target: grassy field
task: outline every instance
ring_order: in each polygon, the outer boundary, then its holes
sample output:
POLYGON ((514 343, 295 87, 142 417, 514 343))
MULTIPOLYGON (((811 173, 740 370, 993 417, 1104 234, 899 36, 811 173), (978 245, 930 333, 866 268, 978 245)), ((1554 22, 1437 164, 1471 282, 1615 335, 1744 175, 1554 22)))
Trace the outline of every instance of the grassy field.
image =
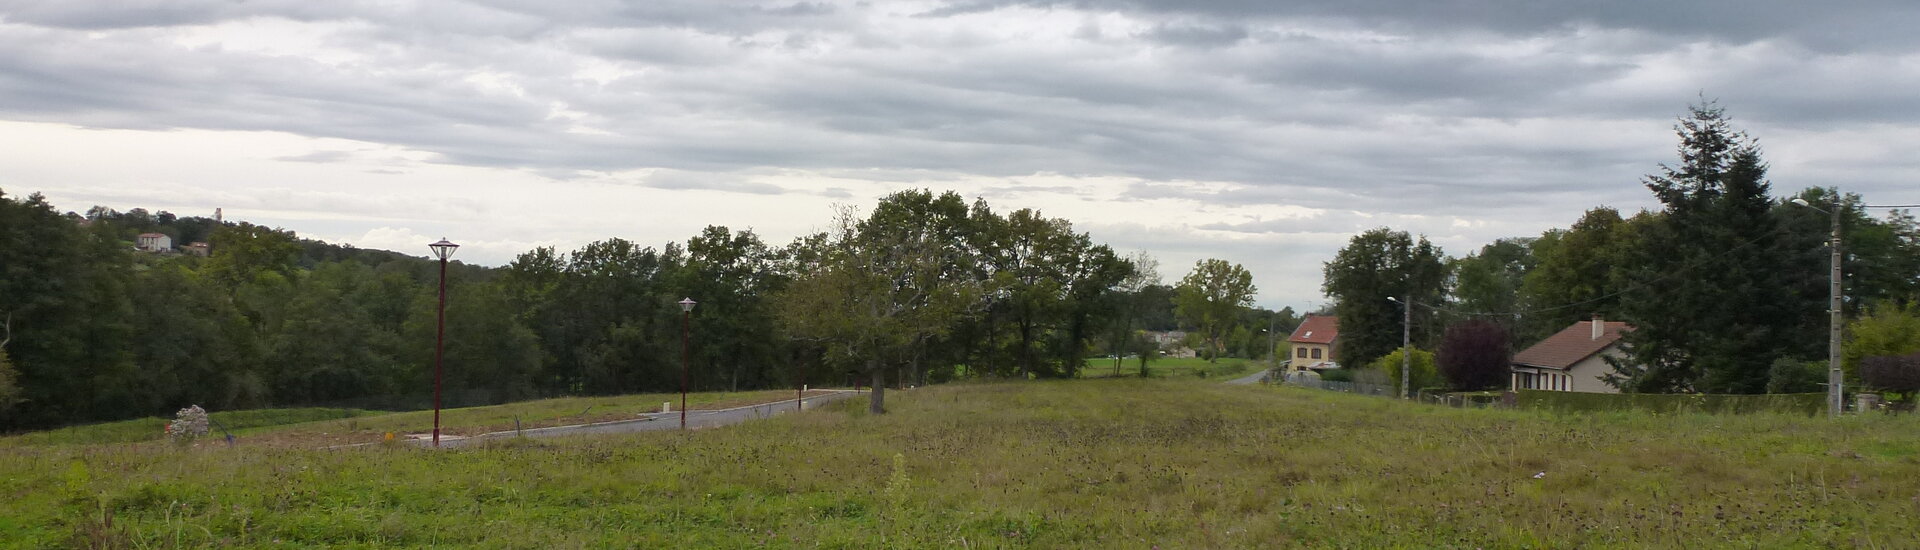
MULTIPOLYGON (((1149 362, 1149 373, 1151 377, 1162 378, 1198 377, 1213 378, 1223 378, 1246 374, 1265 366, 1266 362, 1235 358, 1222 358, 1213 363, 1197 358, 1158 358, 1149 362)), ((1091 358, 1080 372, 1082 378, 1107 378, 1115 375, 1114 363, 1111 358, 1091 358)), ((1138 358, 1123 359, 1119 372, 1121 377, 1137 376, 1139 372, 1138 358)))
MULTIPOLYGON (((347 409, 302 408, 211 412, 211 417, 247 443, 315 447, 323 445, 380 441, 387 432, 402 434, 431 432, 433 411, 388 412, 347 409)), ((633 419, 640 413, 659 411, 664 402, 679 407, 679 393, 556 398, 480 407, 445 409, 441 412, 442 434, 469 435, 513 429, 517 418, 522 428, 527 428, 633 419)), ((72 427, 0 438, 0 447, 42 445, 158 442, 164 438, 165 419, 157 417, 72 427)), ((762 391, 691 393, 687 405, 693 410, 722 408, 794 398, 792 390, 766 390, 762 391)), ((223 433, 216 428, 211 435, 216 439, 223 433)))
POLYGON ((1910 547, 1920 504, 1920 419, 1877 415, 1835 421, 1786 415, 1558 415, 1542 412, 1450 409, 1302 389, 1228 386, 1209 381, 1125 379, 949 385, 887 394, 892 413, 869 417, 858 398, 804 414, 691 433, 645 433, 589 439, 510 440, 475 449, 438 451, 399 446, 330 451, 269 447, 55 446, 0 448, 0 544, 25 548, 102 543, 125 546, 473 546, 509 548, 694 547, 961 548, 1503 547, 1742 547, 1753 548, 1910 547))

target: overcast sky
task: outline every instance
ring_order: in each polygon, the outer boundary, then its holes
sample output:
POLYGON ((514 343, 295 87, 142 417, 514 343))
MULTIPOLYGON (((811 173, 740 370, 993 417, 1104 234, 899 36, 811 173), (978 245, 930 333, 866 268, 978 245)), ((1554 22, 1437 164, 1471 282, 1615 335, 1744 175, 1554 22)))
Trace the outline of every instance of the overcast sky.
POLYGON ((64 211, 103 205, 226 217, 292 229, 307 237, 421 255, 442 235, 464 245, 457 258, 495 266, 536 245, 569 248, 614 236, 654 245, 683 240, 710 224, 754 229, 776 245, 824 225, 835 203, 868 205, 889 191, 925 187, 985 199, 1001 211, 1033 206, 1124 252, 1145 250, 1161 259, 1163 277, 1175 281, 1201 257, 1221 257, 1252 269, 1263 306, 1318 307, 1321 266, 1353 233, 1382 225, 1424 234, 1456 256, 1494 239, 1565 226, 1594 205, 1636 210, 1655 204, 1638 179, 1674 157, 1673 118, 1703 97, 1714 98, 1763 145, 1776 192, 1835 185, 1875 202, 1920 203, 1920 3, 1901 1, 1592 2, 1368 0, 886 1, 129 0, 0 0, 0 188, 12 196, 42 191, 64 211))

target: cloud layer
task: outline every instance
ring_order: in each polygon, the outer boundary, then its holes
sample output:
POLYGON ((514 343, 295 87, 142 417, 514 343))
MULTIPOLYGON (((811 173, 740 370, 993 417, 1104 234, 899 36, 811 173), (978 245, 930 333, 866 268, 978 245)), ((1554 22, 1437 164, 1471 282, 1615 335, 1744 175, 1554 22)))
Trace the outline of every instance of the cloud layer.
POLYGON ((378 242, 453 229, 493 243, 562 243, 616 235, 652 242, 686 238, 703 223, 750 223, 779 238, 820 224, 829 201, 864 202, 888 190, 926 185, 1068 217, 1103 241, 1160 254, 1170 278, 1200 256, 1222 256, 1254 268, 1265 304, 1305 306, 1318 298, 1318 266, 1352 233, 1382 224, 1427 233, 1456 254, 1497 237, 1533 234, 1601 203, 1635 209, 1651 202, 1636 179, 1672 157, 1671 119, 1703 95, 1717 99, 1767 148, 1777 188, 1835 184, 1875 199, 1910 201, 1915 164, 1906 148, 1920 127, 1920 8, 1907 2, 1855 2, 1840 6, 1778 0, 1745 3, 1738 9, 1647 1, 1601 3, 1220 0, 823 2, 689 1, 519 3, 502 0, 342 1, 147 0, 42 2, 0 7, 0 117, 13 140, 44 140, 101 154, 190 139, 210 144, 190 170, 159 159, 130 171, 76 160, 14 159, 0 163, 0 185, 127 207, 157 186, 192 190, 172 203, 213 208, 182 197, 203 195, 324 226, 337 238, 378 242), (365 205, 314 198, 342 187, 404 203, 457 194, 463 206, 367 214, 365 205), (242 146, 265 134, 286 145, 271 153, 242 146), (111 139, 99 129, 150 134, 111 139))

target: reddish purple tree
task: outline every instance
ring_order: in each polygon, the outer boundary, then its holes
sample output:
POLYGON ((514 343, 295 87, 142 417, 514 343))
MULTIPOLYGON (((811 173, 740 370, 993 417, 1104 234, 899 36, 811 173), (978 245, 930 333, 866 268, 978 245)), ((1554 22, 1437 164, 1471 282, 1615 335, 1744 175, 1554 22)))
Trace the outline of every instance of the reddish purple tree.
POLYGON ((1868 387, 1878 391, 1900 393, 1909 393, 1920 391, 1920 353, 1901 356, 1875 356, 1864 358, 1860 365, 1860 376, 1868 387))
POLYGON ((1454 391, 1474 391, 1504 386, 1509 378, 1511 351, 1506 329, 1493 322, 1481 320, 1472 320, 1456 323, 1448 327, 1436 358, 1438 369, 1454 391))

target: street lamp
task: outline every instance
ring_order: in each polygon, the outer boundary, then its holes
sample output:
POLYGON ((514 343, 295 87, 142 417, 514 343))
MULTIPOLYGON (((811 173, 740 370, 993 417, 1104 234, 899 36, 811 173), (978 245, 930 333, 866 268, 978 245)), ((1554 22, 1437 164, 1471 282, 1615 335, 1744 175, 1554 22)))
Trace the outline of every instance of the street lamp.
POLYGON ((686 430, 688 382, 688 376, 690 360, 690 315, 697 302, 689 297, 678 302, 683 312, 683 361, 682 384, 682 404, 680 414, 680 429, 686 430))
POLYGON ((428 245, 439 262, 438 319, 436 339, 434 388, 434 426, 432 434, 432 446, 439 447, 441 433, 440 418, 443 371, 443 359, 446 293, 446 267, 449 258, 459 246, 443 238, 439 241, 428 245))
POLYGON ((1410 340, 1410 330, 1412 301, 1410 295, 1405 301, 1391 296, 1387 296, 1388 300, 1402 305, 1403 313, 1403 334, 1401 351, 1403 358, 1402 365, 1400 394, 1403 399, 1410 399, 1410 361, 1411 357, 1410 340))
MULTIPOLYGON (((1790 199, 1790 203, 1828 214, 1831 221, 1830 251, 1829 350, 1829 391, 1828 401, 1830 417, 1838 417, 1844 408, 1842 385, 1843 377, 1841 360, 1843 320, 1842 315, 1843 290, 1841 210, 1836 193, 1836 206, 1830 210, 1814 206, 1802 198, 1790 199)), ((1907 208, 1915 205, 1860 205, 1859 208, 1907 208)))

